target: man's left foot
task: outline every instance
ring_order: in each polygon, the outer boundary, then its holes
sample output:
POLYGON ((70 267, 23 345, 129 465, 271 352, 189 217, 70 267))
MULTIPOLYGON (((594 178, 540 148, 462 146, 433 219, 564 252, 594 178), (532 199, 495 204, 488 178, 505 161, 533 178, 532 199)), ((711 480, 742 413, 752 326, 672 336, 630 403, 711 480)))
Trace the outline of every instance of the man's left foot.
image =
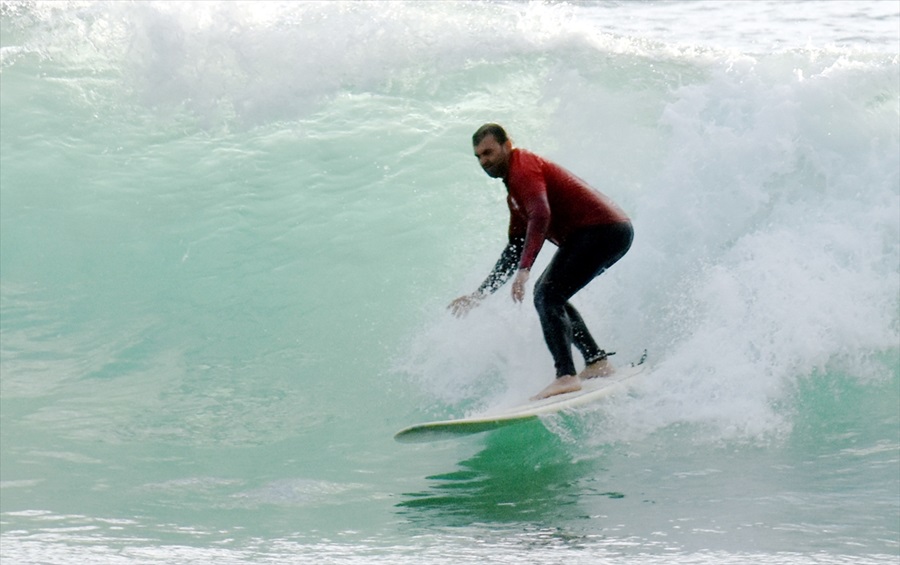
POLYGON ((582 386, 578 377, 573 375, 568 375, 556 379, 553 383, 531 398, 531 400, 539 400, 562 394, 581 390, 582 386))
POLYGON ((614 366, 609 362, 608 358, 605 358, 586 366, 578 375, 579 379, 583 380, 601 377, 607 377, 611 375, 615 372, 614 366))

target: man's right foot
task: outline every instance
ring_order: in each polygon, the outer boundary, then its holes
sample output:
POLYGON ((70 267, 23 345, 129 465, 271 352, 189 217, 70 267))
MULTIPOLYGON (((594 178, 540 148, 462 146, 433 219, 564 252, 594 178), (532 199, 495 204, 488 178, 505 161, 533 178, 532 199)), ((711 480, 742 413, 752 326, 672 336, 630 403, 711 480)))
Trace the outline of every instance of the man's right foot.
POLYGON ((545 399, 553 396, 581 390, 582 387, 580 381, 576 376, 569 375, 556 378, 552 383, 536 395, 530 398, 532 401, 545 399))

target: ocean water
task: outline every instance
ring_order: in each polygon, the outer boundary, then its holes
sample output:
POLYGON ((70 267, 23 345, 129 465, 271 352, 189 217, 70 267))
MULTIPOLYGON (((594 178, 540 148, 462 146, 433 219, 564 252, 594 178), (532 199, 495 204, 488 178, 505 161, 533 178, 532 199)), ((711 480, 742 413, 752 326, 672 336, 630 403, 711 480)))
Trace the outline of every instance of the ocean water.
POLYGON ((0 15, 0 559, 6 564, 806 564, 896 563, 900 557, 900 1, 706 1, 678 2, 1 2, 0 15), (398 444, 391 435, 411 423, 458 416, 527 397, 553 378, 531 303, 514 305, 505 288, 462 321, 446 313, 450 300, 477 287, 504 244, 506 217, 503 186, 480 172, 468 144, 472 130, 487 120, 504 123, 517 144, 557 160, 614 198, 635 219, 636 239, 630 254, 574 299, 598 338, 620 364, 649 351, 648 374, 635 388, 588 409, 480 436, 432 444, 398 444))

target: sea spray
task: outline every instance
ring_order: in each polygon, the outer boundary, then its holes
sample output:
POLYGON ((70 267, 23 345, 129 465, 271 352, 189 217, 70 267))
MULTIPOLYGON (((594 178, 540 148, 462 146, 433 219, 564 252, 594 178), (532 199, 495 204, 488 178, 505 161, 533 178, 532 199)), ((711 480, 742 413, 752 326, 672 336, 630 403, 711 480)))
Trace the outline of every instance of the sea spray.
MULTIPOLYGON (((649 347, 654 367, 645 396, 631 411, 653 413, 651 429, 683 421, 706 422, 728 435, 782 434, 791 428, 784 401, 799 381, 836 362, 857 377, 872 374, 864 359, 895 348, 898 338, 900 239, 896 57, 864 56, 851 63, 841 51, 798 52, 736 57, 729 52, 663 56, 651 76, 635 66, 614 85, 600 73, 594 83, 585 79, 548 82, 543 88, 544 98, 558 103, 539 137, 529 138, 528 148, 546 152, 622 203, 635 220, 636 245, 623 260, 574 299, 606 348, 623 350, 623 362, 649 347), (636 102, 626 84, 640 85, 645 98, 636 102)), ((431 390, 449 402, 494 395, 493 403, 523 395, 553 375, 537 324, 517 313, 503 290, 489 300, 484 312, 464 321, 440 320, 420 338, 412 361, 431 390)), ((597 64, 593 58, 576 59, 568 65, 587 74, 597 64)), ((475 272, 486 273, 493 261, 486 250, 475 272)), ((887 379, 893 371, 888 364, 878 372, 887 379)), ((506 210, 495 204, 494 213, 502 219, 506 210)), ((496 248, 502 244, 502 233, 496 229, 496 248)))

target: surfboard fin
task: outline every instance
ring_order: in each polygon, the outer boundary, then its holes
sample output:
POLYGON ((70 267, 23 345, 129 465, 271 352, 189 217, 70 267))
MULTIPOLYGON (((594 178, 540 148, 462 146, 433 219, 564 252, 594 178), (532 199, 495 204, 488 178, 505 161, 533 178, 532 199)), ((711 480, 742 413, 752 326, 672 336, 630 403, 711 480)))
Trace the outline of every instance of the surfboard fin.
POLYGON ((644 364, 648 356, 648 352, 647 349, 644 349, 642 354, 640 358, 637 362, 638 363, 632 363, 631 366, 634 367, 644 364))

